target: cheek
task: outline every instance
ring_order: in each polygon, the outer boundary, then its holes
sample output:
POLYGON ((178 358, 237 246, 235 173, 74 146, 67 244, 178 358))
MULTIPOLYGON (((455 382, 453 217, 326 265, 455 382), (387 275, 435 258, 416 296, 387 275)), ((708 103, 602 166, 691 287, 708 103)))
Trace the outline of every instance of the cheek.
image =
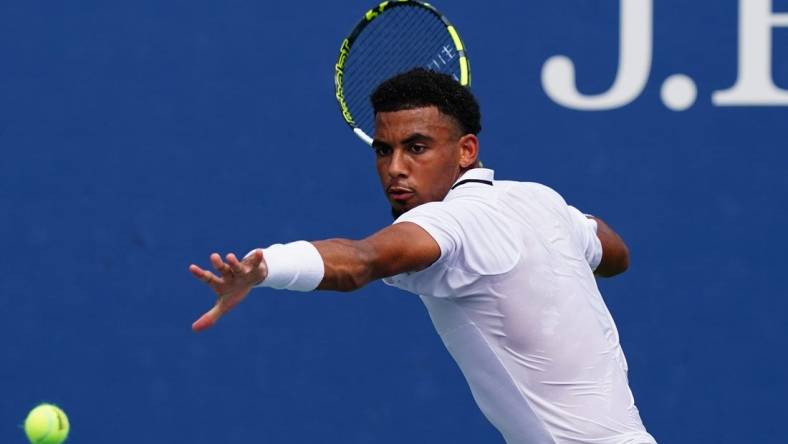
POLYGON ((425 202, 437 200, 441 200, 445 195, 445 190, 450 186, 453 179, 453 175, 455 171, 451 162, 444 158, 437 157, 421 165, 418 176, 413 178, 418 186, 418 193, 425 202))
POLYGON ((375 167, 381 184, 385 187, 386 185, 386 181, 388 176, 387 169, 387 164, 383 160, 376 158, 375 163, 375 167))

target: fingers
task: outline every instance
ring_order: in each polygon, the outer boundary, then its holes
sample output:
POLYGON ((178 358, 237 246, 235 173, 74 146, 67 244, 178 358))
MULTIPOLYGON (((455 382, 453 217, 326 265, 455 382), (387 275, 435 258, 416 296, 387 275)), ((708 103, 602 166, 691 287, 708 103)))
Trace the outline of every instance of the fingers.
POLYGON ((202 280, 202 278, 204 270, 202 270, 199 266, 192 264, 189 267, 189 271, 198 279, 202 280))
POLYGON ((227 262, 234 273, 239 275, 243 273, 244 271, 242 264, 233 253, 228 253, 226 257, 227 262))
POLYGON ((227 278, 233 276, 233 271, 227 263, 223 262, 220 255, 216 253, 210 255, 210 260, 215 269, 220 273, 222 277, 227 278))
POLYGON ((220 284, 224 281, 211 272, 203 269, 196 265, 192 264, 189 268, 190 272, 198 279, 207 284, 212 286, 215 285, 220 284))
POLYGON ((233 278, 245 272, 244 267, 244 262, 253 268, 259 264, 263 254, 257 250, 242 262, 232 253, 226 254, 226 264, 222 259, 220 255, 216 253, 210 254, 210 261, 212 265, 222 277, 219 277, 210 271, 193 264, 189 268, 190 272, 198 279, 209 285, 215 285, 225 283, 225 279, 233 278))
POLYGON ((193 331, 198 332, 205 330, 213 326, 221 316, 244 299, 251 287, 251 279, 257 279, 261 281, 265 278, 265 269, 260 270, 260 266, 263 260, 263 251, 259 249, 254 251, 240 262, 232 252, 226 255, 226 264, 222 259, 220 255, 216 253, 211 254, 210 261, 213 267, 217 270, 221 277, 210 271, 193 264, 189 266, 189 270, 196 278, 209 285, 217 293, 218 299, 216 305, 210 310, 204 314, 192 324, 193 331), (262 277, 256 276, 262 274, 262 277))

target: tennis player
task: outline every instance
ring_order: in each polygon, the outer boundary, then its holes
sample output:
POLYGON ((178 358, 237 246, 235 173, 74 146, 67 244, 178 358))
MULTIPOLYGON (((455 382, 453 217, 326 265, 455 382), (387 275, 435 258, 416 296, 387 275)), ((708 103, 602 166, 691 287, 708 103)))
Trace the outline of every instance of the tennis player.
POLYGON ((479 166, 480 111, 473 94, 448 76, 417 68, 381 83, 371 98, 376 117, 374 144, 377 172, 396 219, 393 224, 362 240, 334 239, 312 242, 300 241, 253 250, 241 261, 232 252, 223 259, 216 252, 209 258, 217 273, 191 265, 190 272, 211 287, 219 297, 215 306, 192 325, 196 332, 210 327, 257 286, 300 291, 325 290, 351 291, 377 279, 420 296, 442 340, 463 373, 480 408, 509 444, 574 443, 619 444, 655 444, 643 425, 628 384, 627 366, 615 325, 597 287, 594 276, 614 276, 628 268, 628 249, 619 236, 599 218, 584 215, 550 188, 534 183, 495 180, 493 171, 479 166))

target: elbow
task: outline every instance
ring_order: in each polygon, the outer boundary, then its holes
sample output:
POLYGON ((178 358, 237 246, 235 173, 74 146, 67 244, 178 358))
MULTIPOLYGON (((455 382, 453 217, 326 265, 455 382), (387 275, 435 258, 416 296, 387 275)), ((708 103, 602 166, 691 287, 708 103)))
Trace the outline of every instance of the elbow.
POLYGON ((629 250, 622 238, 600 219, 596 219, 598 224, 597 234, 602 246, 602 259, 595 273, 597 276, 610 277, 623 273, 629 268, 630 263, 629 254, 629 250))
POLYGON ((630 263, 630 257, 628 248, 623 243, 614 254, 608 254, 606 258, 604 255, 602 261, 596 270, 595 275, 602 277, 612 277, 623 273, 628 270, 630 263))

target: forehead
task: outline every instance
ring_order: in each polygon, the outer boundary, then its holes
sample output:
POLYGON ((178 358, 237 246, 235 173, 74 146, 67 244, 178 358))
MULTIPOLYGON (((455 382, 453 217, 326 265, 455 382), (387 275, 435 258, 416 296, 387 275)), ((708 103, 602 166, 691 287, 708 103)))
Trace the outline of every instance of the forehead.
POLYGON ((435 106, 387 112, 378 112, 375 117, 375 138, 383 140, 395 139, 415 133, 432 136, 436 138, 449 135, 457 130, 457 125, 451 117, 444 114, 435 106))

